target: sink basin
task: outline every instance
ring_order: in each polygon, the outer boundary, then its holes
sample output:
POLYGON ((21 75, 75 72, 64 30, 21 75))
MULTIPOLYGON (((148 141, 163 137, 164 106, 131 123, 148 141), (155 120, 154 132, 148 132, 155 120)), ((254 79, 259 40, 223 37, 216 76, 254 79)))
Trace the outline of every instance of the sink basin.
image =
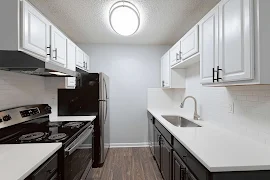
POLYGON ((179 116, 167 116, 163 115, 162 117, 166 120, 173 125, 177 127, 201 127, 201 126, 195 123, 194 123, 191 121, 179 116))

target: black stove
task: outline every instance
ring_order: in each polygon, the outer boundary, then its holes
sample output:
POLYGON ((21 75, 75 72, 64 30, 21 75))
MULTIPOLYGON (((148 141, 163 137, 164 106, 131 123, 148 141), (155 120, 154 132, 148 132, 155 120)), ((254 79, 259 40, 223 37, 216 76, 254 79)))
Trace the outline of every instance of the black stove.
POLYGON ((11 144, 34 143, 48 143, 61 142, 66 147, 72 139, 76 138, 77 135, 86 128, 92 124, 89 122, 50 122, 48 117, 42 117, 28 122, 22 123, 13 127, 9 127, 1 129, 0 138, 0 144, 11 144))
POLYGON ((51 107, 46 104, 42 104, 38 105, 32 105, 10 109, 0 112, 0 144, 45 143, 51 143, 62 142, 62 148, 58 152, 58 164, 59 166, 58 179, 68 180, 83 179, 89 172, 89 170, 92 166, 92 141, 93 127, 92 123, 88 121, 56 122, 50 122, 49 115, 51 112, 51 107))

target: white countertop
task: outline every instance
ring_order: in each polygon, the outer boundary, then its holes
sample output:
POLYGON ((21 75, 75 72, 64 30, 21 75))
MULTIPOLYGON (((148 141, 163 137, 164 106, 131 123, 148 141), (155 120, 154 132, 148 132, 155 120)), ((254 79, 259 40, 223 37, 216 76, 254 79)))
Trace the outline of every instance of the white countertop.
POLYGON ((63 121, 92 121, 97 117, 95 116, 59 116, 55 118, 50 117, 50 121, 52 122, 63 121))
POLYGON ((41 144, 24 144, 0 145, 0 179, 7 180, 23 180, 33 172, 59 149, 61 148, 62 144, 60 143, 43 143, 41 144))
POLYGON ((211 172, 240 171, 270 170, 270 147, 261 143, 248 139, 240 135, 227 131, 216 126, 208 122, 200 120, 191 120, 203 127, 197 128, 189 127, 183 128, 174 126, 164 119, 161 115, 179 115, 188 119, 192 117, 179 109, 157 109, 149 108, 148 110, 170 133, 200 162, 211 172))

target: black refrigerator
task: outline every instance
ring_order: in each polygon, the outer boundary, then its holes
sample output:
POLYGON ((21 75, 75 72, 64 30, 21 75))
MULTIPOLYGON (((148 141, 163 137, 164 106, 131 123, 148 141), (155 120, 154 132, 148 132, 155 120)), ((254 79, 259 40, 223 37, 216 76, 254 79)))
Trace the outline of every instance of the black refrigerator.
POLYGON ((76 79, 76 89, 58 89, 58 116, 98 116, 94 121, 93 148, 93 167, 99 167, 103 166, 107 154, 110 147, 110 103, 109 78, 106 74, 102 73, 85 73, 76 79))

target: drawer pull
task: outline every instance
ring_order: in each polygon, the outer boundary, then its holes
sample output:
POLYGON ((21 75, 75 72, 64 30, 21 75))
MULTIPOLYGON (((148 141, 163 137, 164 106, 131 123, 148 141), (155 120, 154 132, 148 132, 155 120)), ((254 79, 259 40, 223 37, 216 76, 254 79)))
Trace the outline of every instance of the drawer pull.
POLYGON ((180 171, 181 171, 181 175, 180 180, 185 180, 185 179, 186 175, 185 177, 186 173, 186 169, 185 168, 181 168, 180 171))

